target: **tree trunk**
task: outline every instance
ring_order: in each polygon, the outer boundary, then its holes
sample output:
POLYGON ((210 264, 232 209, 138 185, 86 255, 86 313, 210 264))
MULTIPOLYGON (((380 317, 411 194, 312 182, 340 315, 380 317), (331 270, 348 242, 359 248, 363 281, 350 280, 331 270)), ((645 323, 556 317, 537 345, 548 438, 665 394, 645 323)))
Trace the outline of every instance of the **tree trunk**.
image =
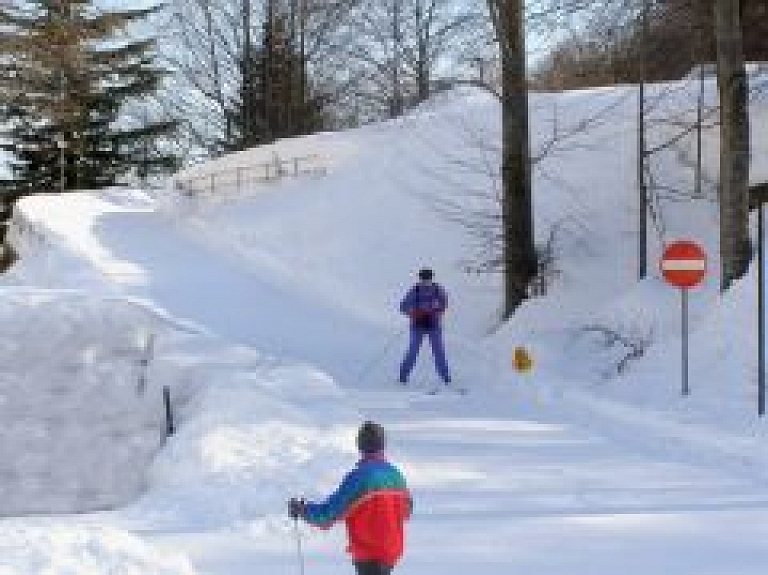
POLYGON ((307 100, 307 92, 306 81, 307 73, 305 48, 306 16, 306 0, 292 0, 291 9, 291 49, 298 53, 290 60, 291 67, 292 111, 291 128, 293 133, 302 134, 310 133, 312 128, 309 108, 307 100))
POLYGON ((267 12, 266 19, 266 41, 263 68, 264 69, 263 92, 265 129, 267 142, 273 142, 277 136, 276 132, 279 125, 279 110, 276 95, 277 74, 275 49, 276 45, 276 11, 275 0, 268 0, 266 7, 267 12))
MULTIPOLYGON (((222 87, 219 59, 216 49, 216 41, 214 33, 213 14, 210 1, 206 1, 203 6, 204 13, 206 24, 206 39, 209 44, 210 63, 214 88, 215 100, 220 107, 224 109, 226 105, 222 87)), ((226 148, 230 146, 232 142, 231 123, 227 121, 226 126, 224 139, 226 148)), ((217 149, 214 155, 219 155, 221 151, 217 149)))
POLYGON ((252 31, 251 28, 251 0, 243 0, 242 9, 243 45, 243 65, 242 76, 244 84, 243 91, 242 114, 243 116, 241 124, 244 128, 244 133, 240 135, 240 147, 246 148, 253 144, 254 137, 252 131, 253 121, 252 123, 254 101, 253 94, 254 88, 252 31))
POLYGON ((527 296, 527 287, 530 281, 537 273, 538 264, 535 248, 528 117, 528 106, 523 4, 521 0, 496 0, 502 68, 502 207, 504 286, 504 302, 503 315, 507 319, 527 296))
POLYGON ((743 51, 739 0, 715 0, 714 4, 717 47, 718 83, 721 111, 720 138, 721 142, 719 199, 720 209, 721 290, 725 290, 747 271, 751 251, 748 226, 748 198, 750 151, 749 132, 748 90, 743 51))
POLYGON ((422 0, 417 0, 416 7, 416 22, 418 49, 416 66, 417 98, 419 103, 426 101, 430 95, 430 67, 428 49, 430 40, 429 35, 430 32, 429 23, 425 17, 422 0))
POLYGON ((402 96, 400 76, 402 43, 401 28, 401 20, 402 0, 393 0, 392 29, 393 52, 392 53, 393 62, 392 67, 392 99, 390 105, 390 118, 397 118, 403 114, 404 105, 402 96))

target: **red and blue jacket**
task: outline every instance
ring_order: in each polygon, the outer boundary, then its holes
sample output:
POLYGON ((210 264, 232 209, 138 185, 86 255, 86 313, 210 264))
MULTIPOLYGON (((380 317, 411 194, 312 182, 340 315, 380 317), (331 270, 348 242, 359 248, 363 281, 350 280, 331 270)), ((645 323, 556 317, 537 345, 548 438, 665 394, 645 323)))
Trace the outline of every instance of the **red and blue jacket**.
POLYGON ((333 494, 324 502, 306 502, 304 517, 307 522, 321 528, 328 528, 338 521, 345 520, 348 540, 348 550, 354 561, 375 561, 394 566, 403 553, 404 539, 404 522, 411 516, 412 500, 402 473, 379 454, 364 456, 346 476, 333 494))

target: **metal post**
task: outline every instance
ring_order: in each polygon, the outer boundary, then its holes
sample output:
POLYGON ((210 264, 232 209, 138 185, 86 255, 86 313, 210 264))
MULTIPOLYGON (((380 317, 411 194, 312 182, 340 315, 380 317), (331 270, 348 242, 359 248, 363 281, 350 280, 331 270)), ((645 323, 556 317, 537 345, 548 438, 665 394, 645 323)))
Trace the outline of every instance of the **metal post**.
POLYGON ((299 565, 299 571, 300 575, 304 575, 305 570, 304 567, 304 560, 302 548, 301 536, 300 531, 298 525, 298 518, 294 517, 294 530, 297 542, 297 549, 299 565))
POLYGON ((148 370, 154 355, 154 333, 148 332, 144 341, 144 345, 141 356, 138 361, 139 369, 139 376, 138 380, 137 391, 139 394, 143 394, 147 386, 148 374, 148 370))
POLYGON ((163 386, 163 397, 165 409, 166 423, 166 435, 171 436, 175 433, 175 429, 171 405, 170 394, 170 390, 168 386, 163 386))
POLYGON ((760 417, 764 416, 766 399, 765 386, 765 315, 764 303, 765 299, 764 276, 764 232, 763 205, 762 202, 758 205, 758 413, 760 417))
POLYGON ((646 58, 647 54, 646 46, 648 27, 648 0, 643 0, 641 31, 642 31, 640 60, 641 72, 638 95, 638 149, 637 172, 639 191, 639 234, 638 275, 639 279, 644 279, 648 273, 648 243, 647 232, 648 224, 647 220, 648 214, 648 193, 645 175, 645 168, 646 140, 644 119, 645 105, 645 87, 647 68, 646 58))
POLYGON ((704 77, 704 66, 701 62, 699 65, 699 90, 697 106, 697 122, 696 126, 697 146, 696 168, 695 179, 695 196, 697 199, 702 197, 703 190, 702 187, 702 146, 703 114, 704 88, 705 88, 704 77))
POLYGON ((688 288, 681 288, 682 302, 682 395, 686 396, 690 394, 688 378, 688 296, 688 288))

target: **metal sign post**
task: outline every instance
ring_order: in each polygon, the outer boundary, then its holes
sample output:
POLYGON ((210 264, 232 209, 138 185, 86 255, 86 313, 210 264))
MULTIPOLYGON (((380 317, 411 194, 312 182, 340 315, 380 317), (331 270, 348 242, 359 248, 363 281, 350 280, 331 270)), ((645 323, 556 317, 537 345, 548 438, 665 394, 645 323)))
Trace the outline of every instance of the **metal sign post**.
POLYGON ((758 214, 758 413, 760 417, 764 416, 765 412, 766 395, 765 390, 765 316, 764 304, 765 298, 764 275, 764 233, 763 204, 760 203, 757 208, 758 214))
POLYGON ((765 283, 764 224, 764 205, 768 200, 768 182, 750 187, 749 194, 749 211, 756 210, 758 227, 757 234, 757 285, 758 346, 758 416, 764 417, 766 409, 766 366, 765 307, 765 283))
POLYGON ((681 288, 682 314, 682 322, 681 320, 682 329, 682 395, 686 397, 690 393, 688 373, 689 373, 688 366, 688 342, 689 338, 688 329, 688 288, 681 288))
POLYGON ((681 316, 682 332, 681 336, 682 356, 682 395, 686 396, 690 394, 688 371, 689 344, 688 290, 698 285, 703 279, 706 273, 706 255, 703 249, 694 242, 684 240, 671 243, 666 246, 661 260, 661 271, 665 281, 681 289, 681 316))

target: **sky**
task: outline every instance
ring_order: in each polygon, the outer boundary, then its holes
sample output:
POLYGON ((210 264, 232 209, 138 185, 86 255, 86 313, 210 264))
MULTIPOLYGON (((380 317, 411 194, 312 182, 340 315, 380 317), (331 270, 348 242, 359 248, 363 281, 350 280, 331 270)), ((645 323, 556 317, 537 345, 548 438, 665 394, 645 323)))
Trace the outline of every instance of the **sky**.
MULTIPOLYGON (((722 296, 715 265, 701 287, 690 292, 691 340, 690 397, 680 395, 680 293, 663 282, 655 264, 645 281, 637 281, 633 87, 532 96, 534 150, 546 147, 557 123, 559 134, 600 110, 611 110, 588 130, 561 141, 535 166, 536 222, 540 242, 555 228, 555 263, 546 295, 528 300, 507 324, 499 325, 499 277, 465 272, 482 251, 467 227, 447 216, 444 206, 457 201, 481 214, 492 210, 499 130, 499 104, 488 95, 468 88, 441 95, 402 118, 341 133, 322 133, 228 156, 182 173, 157 194, 125 189, 26 198, 15 212, 11 235, 22 259, 1 281, 0 412, 6 430, 0 437, 0 571, 3 575, 300 573, 352 573, 340 526, 327 532, 293 524, 285 512, 289 496, 323 499, 357 459, 353 436, 364 418, 382 422, 389 434, 389 455, 405 474, 415 502, 398 574, 534 572, 540 574, 762 574, 768 555, 768 459, 765 422, 756 416, 755 276, 752 272, 722 296), (395 381, 408 326, 396 307, 424 265, 431 266, 450 297, 444 325, 449 362, 464 395, 440 386, 425 348, 408 387, 395 381), (268 161, 276 153, 284 159, 313 154, 316 169, 300 176, 238 188, 222 179, 215 194, 195 190, 189 179, 268 161), (529 373, 516 373, 511 360, 515 346, 525 346, 535 361, 529 373), (166 438, 162 388, 169 389, 177 432, 166 438), (622 338, 642 347, 642 354, 621 368, 629 350, 622 338)), ((651 259, 656 264, 665 241, 695 238, 717 262, 716 205, 709 199, 683 205, 673 197, 660 200, 665 224, 651 233, 651 259)), ((658 181, 685 190, 691 183, 692 138, 652 161, 658 181)), ((681 85, 656 111, 659 117, 689 118, 696 86, 681 85)), ((706 182, 716 179, 716 131, 705 134, 706 182)), ((655 122, 654 141, 670 136, 668 123, 655 122)), ((752 132, 756 151, 767 145, 759 126, 752 132)), ((757 102, 753 116, 760 119, 766 108, 757 102)))

